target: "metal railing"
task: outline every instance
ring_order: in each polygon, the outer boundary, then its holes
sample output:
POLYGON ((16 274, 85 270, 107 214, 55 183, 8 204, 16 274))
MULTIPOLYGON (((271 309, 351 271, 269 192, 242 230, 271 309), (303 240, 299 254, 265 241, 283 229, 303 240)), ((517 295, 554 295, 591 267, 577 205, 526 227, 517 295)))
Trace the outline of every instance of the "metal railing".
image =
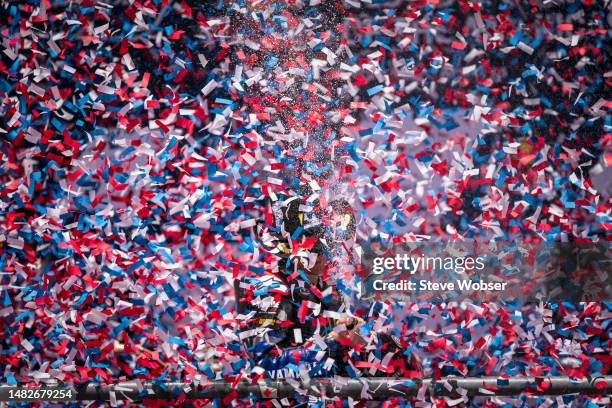
MULTIPOLYGON (((427 379, 411 379, 375 377, 358 379, 340 377, 328 378, 317 378, 309 381, 291 380, 261 380, 253 384, 243 381, 233 384, 229 382, 217 381, 201 384, 174 382, 159 383, 134 381, 99 386, 91 384, 79 387, 47 386, 46 389, 62 389, 71 391, 71 400, 88 401, 145 400, 147 399, 173 400, 183 396, 187 399, 244 398, 266 399, 279 398, 292 398, 298 394, 316 397, 338 398, 352 398, 358 400, 386 400, 390 398, 407 398, 419 396, 508 396, 521 394, 542 395, 562 395, 575 394, 596 396, 612 394, 612 376, 605 376, 579 379, 552 376, 550 377, 446 377, 439 380, 427 379)), ((0 401, 7 401, 10 390, 17 387, 0 386, 0 401)))

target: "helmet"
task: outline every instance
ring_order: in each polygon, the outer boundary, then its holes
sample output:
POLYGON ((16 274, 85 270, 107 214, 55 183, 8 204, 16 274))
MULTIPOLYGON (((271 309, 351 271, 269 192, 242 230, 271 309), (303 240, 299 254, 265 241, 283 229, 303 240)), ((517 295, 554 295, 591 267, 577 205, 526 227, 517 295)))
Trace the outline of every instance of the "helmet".
POLYGON ((295 256, 302 258, 312 258, 312 254, 319 255, 325 254, 332 250, 339 242, 351 239, 355 235, 356 225, 354 213, 349 203, 345 200, 336 200, 323 207, 319 199, 311 201, 305 201, 300 195, 271 205, 275 226, 274 228, 268 228, 268 239, 262 240, 269 244, 263 246, 270 252, 281 258, 289 258, 295 256))

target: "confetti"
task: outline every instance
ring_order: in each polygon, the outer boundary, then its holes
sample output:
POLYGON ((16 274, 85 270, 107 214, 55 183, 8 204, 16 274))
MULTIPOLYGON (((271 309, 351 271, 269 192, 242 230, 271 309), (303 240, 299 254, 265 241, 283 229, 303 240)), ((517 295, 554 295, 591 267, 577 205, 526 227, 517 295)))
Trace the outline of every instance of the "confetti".
MULTIPOLYGON (((596 376, 610 373, 609 302, 523 305, 469 302, 368 302, 360 298, 359 257, 376 245, 427 240, 493 242, 520 239, 530 242, 609 242, 611 130, 608 12, 604 3, 585 1, 558 5, 515 2, 392 2, 328 1, 153 2, 4 2, 0 67, 0 246, 0 366, 4 383, 110 383, 124 380, 193 381, 222 378, 233 383, 270 376, 273 370, 303 381, 315 376, 386 376, 439 379, 443 376, 496 376, 543 375, 596 376), (330 285, 308 292, 306 272, 291 260, 313 266, 322 259, 315 250, 332 260, 324 275, 330 285), (297 230, 280 222, 279 207, 297 199, 310 219, 297 230), (299 298, 296 321, 277 318, 283 295, 299 298), (348 324, 331 324, 349 317, 363 320, 357 337, 343 336, 348 324)), ((434 401, 422 388, 415 404, 462 405, 468 397, 434 401)), ((250 406, 253 402, 229 398, 223 405, 250 406)), ((570 397, 585 404, 599 404, 597 398, 570 397)), ((503 398, 490 398, 490 404, 504 406, 503 398)), ((567 404, 548 397, 545 404, 567 404)), ((523 394, 518 399, 532 403, 534 398, 523 394)))

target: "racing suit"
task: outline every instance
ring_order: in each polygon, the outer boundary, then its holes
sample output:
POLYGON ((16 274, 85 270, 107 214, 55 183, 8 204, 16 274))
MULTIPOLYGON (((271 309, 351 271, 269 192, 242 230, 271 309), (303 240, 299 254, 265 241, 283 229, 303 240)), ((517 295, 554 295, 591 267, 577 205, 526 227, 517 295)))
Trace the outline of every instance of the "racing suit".
POLYGON ((266 377, 274 379, 298 377, 306 369, 308 376, 319 376, 342 375, 344 371, 339 346, 336 342, 326 338, 333 329, 333 320, 341 316, 343 309, 342 303, 336 289, 319 279, 315 284, 301 278, 290 280, 283 274, 270 274, 245 278, 239 283, 238 294, 240 304, 239 309, 246 317, 244 326, 240 336, 246 345, 253 362, 265 371, 266 377))

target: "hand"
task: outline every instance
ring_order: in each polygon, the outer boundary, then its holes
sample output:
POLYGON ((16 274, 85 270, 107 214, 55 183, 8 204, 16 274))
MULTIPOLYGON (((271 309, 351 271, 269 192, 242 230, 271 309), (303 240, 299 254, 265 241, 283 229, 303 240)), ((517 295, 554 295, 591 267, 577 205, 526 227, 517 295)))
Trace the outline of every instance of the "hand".
POLYGON ((358 317, 350 316, 346 316, 340 318, 336 320, 336 325, 340 325, 344 324, 349 330, 360 326, 366 322, 362 319, 358 317))
POLYGON ((359 334, 359 327, 365 323, 364 320, 357 317, 347 316, 336 320, 336 326, 341 325, 345 325, 348 329, 339 332, 335 331, 329 334, 329 336, 332 340, 337 341, 341 339, 348 339, 354 345, 364 345, 368 342, 359 334))

